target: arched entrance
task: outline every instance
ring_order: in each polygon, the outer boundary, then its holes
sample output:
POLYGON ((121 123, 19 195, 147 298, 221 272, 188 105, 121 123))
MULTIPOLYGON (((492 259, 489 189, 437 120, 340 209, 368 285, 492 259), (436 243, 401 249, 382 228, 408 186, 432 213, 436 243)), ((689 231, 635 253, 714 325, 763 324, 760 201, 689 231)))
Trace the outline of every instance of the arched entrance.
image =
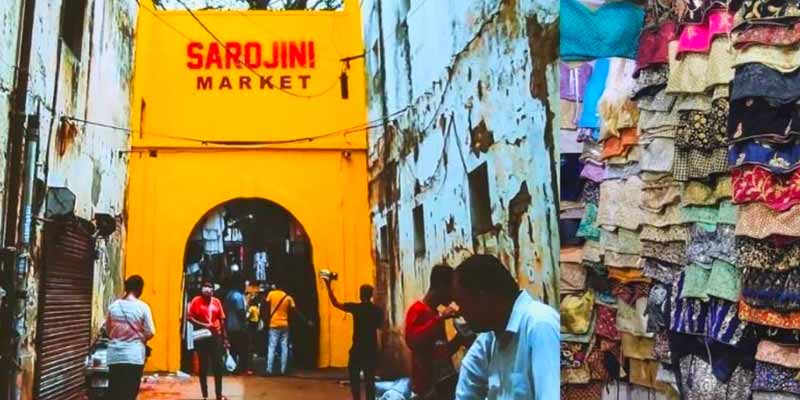
MULTIPOLYGON (((199 295, 202 280, 214 282, 217 287, 216 296, 223 300, 234 285, 244 282, 248 301, 263 298, 272 285, 277 285, 293 297, 300 312, 314 323, 313 327, 293 322, 290 337, 292 368, 308 369, 316 367, 319 350, 319 322, 318 299, 313 262, 311 241, 302 225, 288 210, 273 202, 258 198, 237 198, 226 202, 209 211, 199 219, 186 243, 184 258, 184 303, 199 295)), ((257 371, 263 370, 266 341, 266 331, 252 332, 251 350, 256 357, 253 367, 257 371)), ((182 370, 191 371, 191 354, 184 349, 181 359, 182 370)))
MULTIPOLYGON (((339 273, 340 279, 335 288, 341 301, 358 301, 358 289, 361 284, 374 282, 375 269, 372 261, 366 171, 366 153, 354 152, 348 161, 337 151, 287 151, 213 152, 177 152, 159 152, 156 158, 148 154, 134 155, 130 161, 127 232, 125 255, 125 275, 140 274, 145 280, 143 300, 150 304, 157 332, 151 343, 153 350, 146 366, 147 371, 178 371, 181 367, 182 340, 181 336, 184 266, 187 241, 199 221, 212 210, 235 198, 266 199, 281 206, 299 221, 313 244, 312 258, 315 271, 330 269, 339 273)), ((325 297, 318 300, 319 328, 317 367, 346 366, 353 319, 333 308, 325 297)), ((315 273, 313 279, 304 280, 303 284, 316 287, 316 293, 324 294, 324 285, 315 273)))

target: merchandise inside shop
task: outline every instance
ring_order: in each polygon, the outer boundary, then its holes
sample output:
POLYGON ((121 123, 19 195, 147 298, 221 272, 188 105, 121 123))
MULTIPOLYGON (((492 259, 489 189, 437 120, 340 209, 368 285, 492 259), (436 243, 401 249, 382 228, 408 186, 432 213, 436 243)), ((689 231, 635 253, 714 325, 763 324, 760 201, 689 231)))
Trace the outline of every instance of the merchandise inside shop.
POLYGON ((561 146, 560 206, 561 268, 562 399, 800 399, 800 164, 800 8, 797 2, 766 0, 649 0, 645 3, 593 0, 561 0, 560 86, 561 146))
MULTIPOLYGON (((284 208, 274 203, 261 199, 234 199, 213 209, 199 220, 187 242, 185 251, 184 296, 184 307, 198 294, 204 281, 212 282, 215 287, 215 296, 224 300, 231 289, 245 290, 247 305, 260 304, 271 289, 277 287, 291 295, 300 311, 316 324, 313 328, 294 328, 290 335, 290 344, 293 349, 295 367, 314 368, 317 362, 318 340, 319 301, 315 283, 316 277, 313 263, 311 241, 301 224, 284 208)), ((191 353, 185 349, 181 359, 185 370, 191 370, 191 353)), ((266 344, 266 331, 259 331, 254 342, 266 344)), ((257 355, 262 353, 266 346, 257 345, 253 347, 257 355)), ((183 317, 182 325, 184 332, 188 324, 183 317)))

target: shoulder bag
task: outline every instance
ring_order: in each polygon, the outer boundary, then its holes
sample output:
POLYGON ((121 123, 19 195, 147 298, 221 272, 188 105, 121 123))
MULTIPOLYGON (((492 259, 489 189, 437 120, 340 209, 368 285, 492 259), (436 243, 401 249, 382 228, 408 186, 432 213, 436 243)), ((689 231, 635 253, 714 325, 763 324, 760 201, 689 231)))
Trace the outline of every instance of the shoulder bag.
MULTIPOLYGON (((127 312, 123 309, 122 305, 120 303, 120 309, 121 309, 126 322, 131 328, 134 332, 140 333, 136 328, 130 321, 127 316, 127 312)), ((146 341, 143 335, 140 334, 142 340, 145 346, 145 359, 149 358, 152 352, 152 348, 151 347, 147 345, 146 341)))
MULTIPOLYGON (((209 328, 202 328, 193 330, 192 337, 195 342, 200 341, 204 341, 212 337, 214 335, 209 328)), ((208 318, 210 324, 212 320, 212 312, 211 307, 213 303, 213 298, 209 303, 208 308, 208 318)))

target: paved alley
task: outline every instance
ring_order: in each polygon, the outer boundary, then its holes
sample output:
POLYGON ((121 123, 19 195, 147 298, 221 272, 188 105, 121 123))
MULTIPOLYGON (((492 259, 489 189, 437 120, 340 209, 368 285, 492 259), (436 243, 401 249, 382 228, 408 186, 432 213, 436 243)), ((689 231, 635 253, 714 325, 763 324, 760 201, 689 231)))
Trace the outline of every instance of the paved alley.
MULTIPOLYGON (((224 394, 229 400, 257 399, 262 400, 288 400, 292 399, 315 400, 342 400, 350 398, 348 386, 339 384, 337 380, 313 378, 271 378, 254 376, 252 377, 225 377, 223 382, 224 394)), ((197 400, 202 399, 197 377, 184 380, 171 379, 162 377, 155 383, 143 383, 139 400, 197 400)), ((213 379, 209 379, 209 387, 213 392, 213 379)))

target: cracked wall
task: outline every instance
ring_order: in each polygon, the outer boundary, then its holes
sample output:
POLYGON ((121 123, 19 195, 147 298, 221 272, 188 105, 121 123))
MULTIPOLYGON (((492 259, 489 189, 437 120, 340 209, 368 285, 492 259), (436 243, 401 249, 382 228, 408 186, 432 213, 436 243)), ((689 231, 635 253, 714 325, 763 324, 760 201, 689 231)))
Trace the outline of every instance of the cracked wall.
MULTIPOLYGON (((63 117, 92 121, 121 128, 128 127, 130 111, 130 83, 133 72, 133 32, 138 6, 135 0, 89 0, 83 15, 80 52, 73 51, 59 35, 63 0, 38 0, 36 3, 28 79, 27 114, 39 113, 39 140, 36 178, 42 187, 66 187, 76 196, 75 213, 78 217, 91 221, 98 212, 117 217, 117 231, 108 238, 98 240, 95 279, 92 326, 95 336, 105 318, 105 309, 110 300, 120 294, 123 267, 121 263, 126 223, 122 220, 127 174, 128 131, 68 120, 63 117)), ((9 91, 14 83, 14 66, 18 59, 22 0, 0 4, 0 141, 0 169, 6 172, 5 157, 8 146, 10 112, 21 112, 11 109, 9 91)), ((28 279, 29 292, 26 331, 23 341, 22 370, 19 378, 23 399, 33 398, 33 370, 35 362, 39 280, 42 264, 37 256, 30 269, 28 279)), ((37 254, 42 247, 42 233, 47 205, 39 203, 36 209, 38 218, 34 221, 37 254)), ((80 2, 70 0, 67 7, 78 7, 80 2)), ((3 176, 0 180, 0 192, 5 193, 3 176)))
MULTIPOLYGON (((6 179, 8 148, 8 133, 10 126, 9 112, 12 105, 12 90, 14 85, 16 69, 18 29, 21 17, 21 1, 6 1, 0 3, 0 171, 4 171, 0 175, 0 193, 6 193, 6 179)), ((0 238, 3 238, 4 213, 0 212, 0 238)))
POLYGON ((422 297, 427 289, 430 267, 442 261, 455 265, 473 253, 490 253, 499 257, 526 290, 539 299, 557 308, 557 217, 554 125, 557 103, 558 2, 552 1, 386 1, 364 0, 363 7, 370 121, 391 116, 385 128, 369 131, 370 202, 372 209, 374 254, 378 264, 378 295, 390 314, 390 328, 384 335, 384 342, 389 344, 384 357, 390 365, 407 365, 408 361, 401 333, 405 310, 413 301, 422 297), (482 197, 470 192, 470 173, 485 165, 488 217, 472 211, 482 197), (423 207, 424 227, 424 253, 415 244, 414 208, 423 207))

